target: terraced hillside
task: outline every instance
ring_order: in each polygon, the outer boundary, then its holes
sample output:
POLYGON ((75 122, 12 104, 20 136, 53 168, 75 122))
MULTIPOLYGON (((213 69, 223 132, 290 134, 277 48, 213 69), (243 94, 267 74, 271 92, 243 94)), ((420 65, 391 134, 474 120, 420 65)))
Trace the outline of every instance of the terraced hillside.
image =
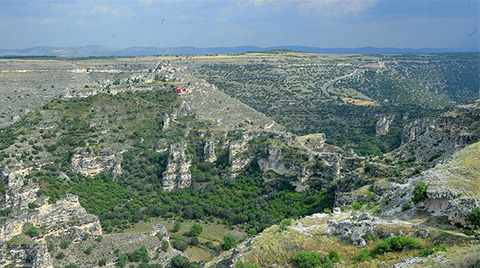
POLYGON ((409 55, 397 56, 325 55, 285 52, 269 54, 248 53, 226 59, 193 59, 191 64, 197 68, 195 74, 218 86, 223 91, 273 118, 294 133, 301 134, 322 132, 327 135, 329 142, 344 148, 354 148, 359 154, 377 154, 395 149, 401 144, 403 127, 420 118, 430 118, 455 103, 478 95, 478 84, 479 56, 475 54, 462 55, 458 57, 446 55, 409 55), (377 123, 386 117, 390 118, 386 131, 381 134, 376 131, 377 123))

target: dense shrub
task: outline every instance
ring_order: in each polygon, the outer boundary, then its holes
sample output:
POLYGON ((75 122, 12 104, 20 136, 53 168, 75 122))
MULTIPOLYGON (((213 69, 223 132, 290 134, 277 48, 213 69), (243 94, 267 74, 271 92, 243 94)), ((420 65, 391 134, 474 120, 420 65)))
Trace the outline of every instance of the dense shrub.
POLYGON ((478 228, 480 227, 480 208, 478 207, 477 207, 469 214, 468 219, 469 223, 478 228))
POLYGON ((189 233, 192 236, 196 237, 200 235, 203 230, 203 228, 200 224, 196 223, 194 223, 191 227, 189 233))
POLYGON ((357 260, 361 262, 370 259, 371 256, 369 251, 367 249, 363 249, 358 253, 357 260))
POLYGON ((68 248, 71 243, 69 240, 65 239, 64 239, 62 240, 61 240, 60 244, 60 248, 64 249, 68 248))
POLYGON ((417 241, 416 239, 409 237, 399 236, 397 237, 392 237, 378 243, 372 251, 373 256, 374 255, 378 255, 383 254, 387 252, 400 251, 407 249, 417 249, 422 247, 417 241))
POLYGON ((224 242, 222 246, 224 250, 228 250, 233 248, 235 247, 237 242, 235 238, 231 235, 225 235, 223 241, 224 239, 224 242))
POLYGON ((169 248, 169 244, 168 241, 164 241, 166 240, 162 241, 161 250, 165 252, 167 252, 169 248))
POLYGON ((173 240, 172 244, 173 248, 174 248, 183 252, 188 248, 188 245, 179 240, 173 240))
POLYGON ((175 268, 189 268, 190 264, 190 261, 186 257, 179 255, 178 255, 173 258, 172 259, 172 267, 175 268))
POLYGON ((333 267, 335 263, 341 260, 340 254, 336 251, 330 251, 326 257, 322 257, 320 254, 313 252, 300 252, 294 256, 294 261, 298 268, 310 268, 315 267, 328 268, 333 267))
POLYGON ((413 192, 412 202, 417 203, 424 201, 427 196, 426 195, 427 184, 423 181, 419 183, 414 187, 413 192))
POLYGON ((428 247, 419 251, 418 256, 422 257, 426 257, 435 253, 436 252, 444 252, 448 251, 446 247, 444 246, 428 246, 428 247))
POLYGON ((84 252, 86 255, 90 255, 93 251, 93 247, 92 246, 88 247, 88 248, 84 250, 84 252))
POLYGON ((39 235, 39 230, 38 228, 34 226, 32 226, 28 227, 25 231, 25 235, 26 234, 31 237, 35 237, 39 235))

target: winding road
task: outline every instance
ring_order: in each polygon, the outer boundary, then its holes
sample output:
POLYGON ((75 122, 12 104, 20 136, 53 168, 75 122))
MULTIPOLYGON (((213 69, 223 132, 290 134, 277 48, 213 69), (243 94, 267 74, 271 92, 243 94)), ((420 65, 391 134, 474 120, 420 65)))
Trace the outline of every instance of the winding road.
POLYGON ((327 82, 322 86, 322 91, 325 96, 331 99, 333 99, 327 91, 327 88, 337 81, 350 77, 351 77, 364 71, 363 69, 355 69, 352 73, 339 77, 338 77, 327 82))

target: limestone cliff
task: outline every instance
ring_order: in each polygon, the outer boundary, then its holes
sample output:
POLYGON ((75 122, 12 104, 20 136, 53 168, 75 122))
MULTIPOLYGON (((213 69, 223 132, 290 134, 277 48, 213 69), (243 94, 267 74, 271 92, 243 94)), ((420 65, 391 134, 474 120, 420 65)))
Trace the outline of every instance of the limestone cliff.
POLYGON ((103 153, 97 154, 85 152, 80 152, 72 156, 71 160, 72 168, 75 171, 82 173, 83 175, 92 176, 98 175, 100 173, 105 172, 109 172, 114 175, 118 175, 122 172, 121 165, 121 152, 117 154, 113 153, 103 153))
POLYGON ((191 160, 187 159, 185 151, 187 147, 187 144, 183 142, 179 143, 175 143, 170 145, 169 150, 168 161, 166 170, 163 174, 162 182, 163 190, 170 191, 176 188, 184 188, 190 186, 192 178, 191 177, 190 167, 191 165, 191 160))
POLYGON ((380 117, 380 118, 376 123, 376 137, 383 136, 389 133, 391 123, 394 121, 395 117, 395 115, 389 116, 384 115, 380 117))

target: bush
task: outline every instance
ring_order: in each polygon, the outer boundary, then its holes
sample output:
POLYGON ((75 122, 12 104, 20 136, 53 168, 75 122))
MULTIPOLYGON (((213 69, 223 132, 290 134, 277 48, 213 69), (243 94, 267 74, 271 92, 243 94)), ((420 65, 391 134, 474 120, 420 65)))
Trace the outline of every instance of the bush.
POLYGON ((103 240, 103 236, 102 235, 98 236, 95 240, 97 242, 101 242, 103 240))
POLYGON ((480 208, 478 207, 477 207, 469 214, 468 219, 469 223, 478 228, 480 227, 480 208))
POLYGON ((279 231, 285 231, 287 228, 288 227, 292 225, 292 220, 290 219, 284 219, 281 223, 279 227, 279 231))
POLYGON ((139 262, 141 261, 146 262, 150 261, 150 259, 148 255, 148 252, 145 246, 142 246, 142 247, 127 255, 130 262, 139 262))
POLYGON ((422 257, 426 257, 435 253, 436 252, 446 252, 447 250, 448 249, 444 246, 440 246, 434 247, 435 246, 430 246, 425 249, 419 251, 418 256, 422 257))
POLYGON ((203 230, 203 228, 200 224, 194 223, 191 227, 189 233, 192 236, 196 237, 200 235, 203 230))
POLYGON ((28 227, 25 231, 25 235, 26 234, 31 237, 35 237, 39 235, 39 230, 38 228, 34 226, 32 226, 28 227))
POLYGON ((64 249, 68 248, 71 242, 69 240, 63 239, 60 243, 60 248, 64 249))
POLYGON ((88 247, 88 248, 84 250, 84 252, 86 255, 90 255, 93 251, 93 247, 92 246, 88 247))
POLYGON ((100 261, 99 259, 98 265, 101 266, 105 266, 106 264, 106 260, 105 259, 101 259, 100 261))
POLYGON ((174 240, 172 243, 173 248, 174 248, 183 252, 188 248, 188 245, 184 243, 183 242, 178 240, 174 240))
POLYGON ((123 267, 121 268, 125 267, 125 266, 129 260, 129 257, 125 254, 123 254, 119 256, 117 260, 117 264, 115 264, 119 267, 123 267))
POLYGON ((190 264, 190 261, 185 257, 180 255, 176 255, 172 260, 172 267, 175 268, 189 268, 190 264))
POLYGON ((166 240, 162 241, 161 249, 163 252, 167 252, 169 247, 169 245, 168 241, 164 241, 166 240))
POLYGON ((214 247, 213 242, 211 241, 207 241, 205 244, 206 247, 210 249, 213 249, 214 247))
POLYGON ((412 200, 414 203, 418 203, 424 201, 427 196, 426 195, 427 184, 426 183, 422 181, 423 182, 418 183, 413 190, 413 195, 412 200))
POLYGON ((190 245, 195 246, 197 246, 199 243, 199 239, 196 237, 192 237, 190 241, 190 245))
POLYGON ((172 231, 174 232, 178 232, 181 228, 181 222, 177 220, 177 222, 176 220, 172 231))
POLYGON ((298 267, 301 268, 305 268, 322 267, 324 259, 320 254, 313 252, 302 252, 300 253, 299 253, 294 256, 294 260, 298 267))
POLYGON ((370 252, 366 249, 364 249, 360 251, 357 257, 357 260, 360 262, 368 260, 370 257, 370 252))
POLYGON ((224 239, 224 244, 222 246, 224 250, 228 250, 233 248, 235 247, 237 242, 236 241, 235 237, 234 237, 231 235, 225 235, 223 241, 224 239))
POLYGON ((338 251, 334 250, 332 250, 332 252, 331 250, 327 256, 327 258, 331 260, 331 261, 335 263, 340 261, 341 260, 341 256, 338 251))
POLYGON ((373 256, 374 255, 378 255, 383 254, 387 252, 397 251, 401 251, 407 249, 415 249, 423 247, 413 238, 401 236, 397 236, 399 237, 392 237, 378 243, 372 251, 373 256))
POLYGON ((57 259, 62 259, 66 257, 65 253, 61 252, 60 252, 54 257, 57 259))
POLYGON ((258 266, 253 264, 249 264, 245 265, 242 261, 238 261, 237 263, 236 261, 235 268, 261 268, 258 266))
POLYGON ((352 208, 355 210, 360 210, 362 207, 364 203, 362 202, 355 202, 352 204, 352 208))

